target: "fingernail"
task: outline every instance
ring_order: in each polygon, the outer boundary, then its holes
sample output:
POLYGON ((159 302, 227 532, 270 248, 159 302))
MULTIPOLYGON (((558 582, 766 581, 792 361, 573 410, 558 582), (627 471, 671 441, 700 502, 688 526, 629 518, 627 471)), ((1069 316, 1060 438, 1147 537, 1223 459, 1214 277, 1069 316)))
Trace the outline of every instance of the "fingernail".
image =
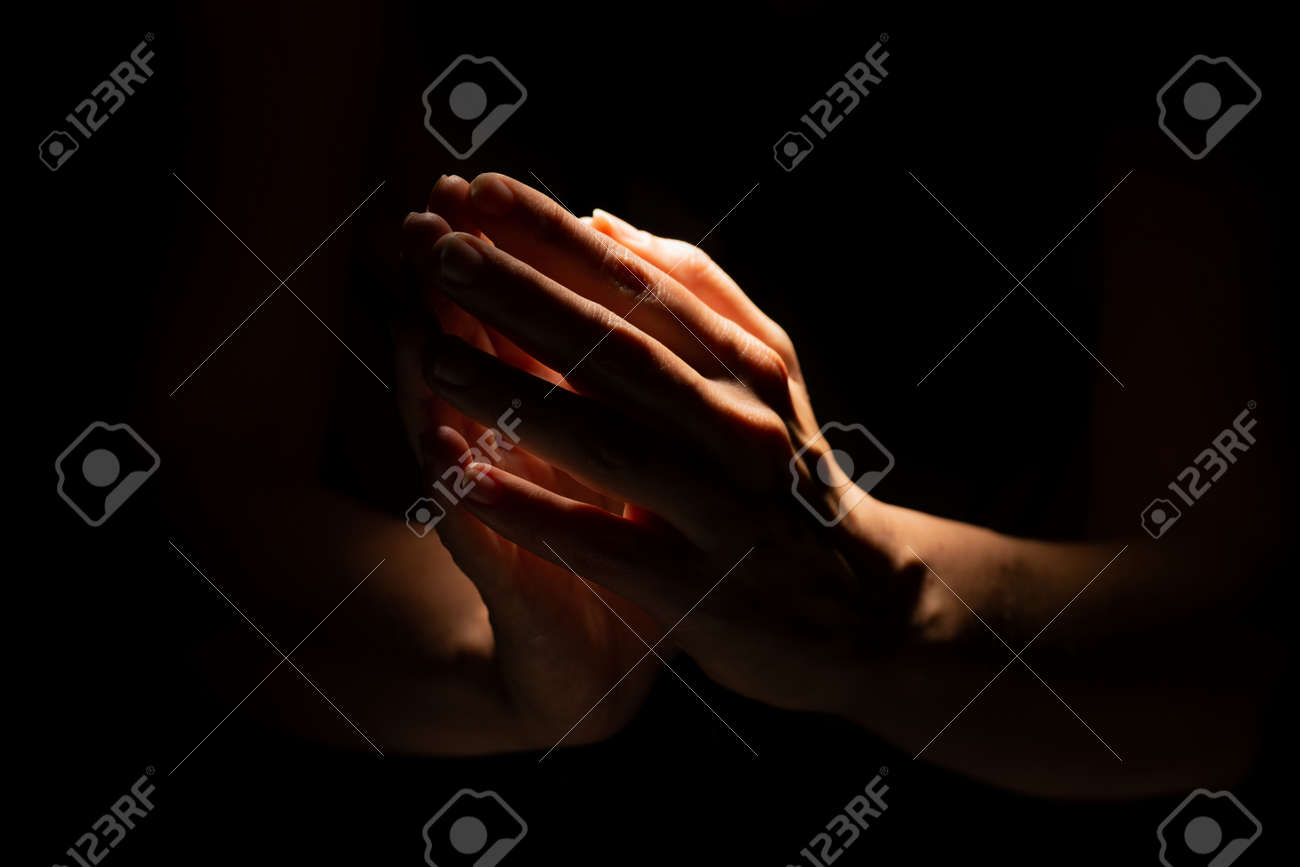
POLYGON ((483 263, 483 257, 473 246, 464 239, 454 234, 440 241, 440 273, 443 280, 459 284, 469 284, 474 280, 483 263))
POLYGON ((482 463, 473 463, 466 469, 471 481, 471 486, 466 495, 470 500, 480 504, 489 505, 494 503, 499 499, 500 491, 499 484, 490 476, 490 467, 482 463))
POLYGON ((432 210, 443 208, 450 209, 451 204, 463 200, 465 194, 459 190, 467 185, 463 178, 452 174, 441 176, 431 189, 428 201, 428 207, 432 210))
POLYGON ((479 175, 470 185, 470 199, 475 208, 483 213, 495 216, 502 216, 510 210, 514 202, 514 195, 508 186, 495 175, 479 175))
POLYGON ((644 245, 649 243, 651 237, 649 233, 636 227, 616 216, 601 209, 595 209, 592 217, 603 217, 609 226, 611 233, 616 239, 634 244, 644 245))

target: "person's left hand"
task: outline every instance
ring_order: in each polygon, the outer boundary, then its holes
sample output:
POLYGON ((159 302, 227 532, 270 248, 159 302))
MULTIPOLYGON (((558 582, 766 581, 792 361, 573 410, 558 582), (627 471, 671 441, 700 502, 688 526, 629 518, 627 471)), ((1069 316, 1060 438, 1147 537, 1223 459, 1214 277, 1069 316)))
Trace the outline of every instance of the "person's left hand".
MULTIPOLYGON (((644 612, 601 587, 579 581, 547 552, 540 557, 483 526, 466 508, 487 489, 463 473, 470 456, 494 461, 517 478, 596 510, 622 512, 623 502, 587 488, 560 469, 515 445, 516 426, 523 423, 509 401, 489 420, 471 418, 429 390, 422 372, 432 345, 451 339, 553 382, 560 377, 525 354, 506 337, 472 317, 446 296, 425 292, 424 298, 437 321, 421 321, 418 317, 394 323, 396 399, 424 475, 426 493, 444 513, 437 525, 437 534, 461 571, 473 581, 486 607, 491 627, 490 660, 509 705, 515 709, 520 725, 519 745, 549 747, 561 734, 569 742, 590 742, 611 736, 638 711, 660 671, 653 659, 643 665, 647 647, 638 636, 653 644, 660 634, 644 612)), ((450 226, 439 213, 412 213, 402 227, 406 239, 424 239, 403 252, 407 262, 417 273, 428 269, 422 258, 450 226)), ((468 193, 464 180, 446 176, 434 187, 430 204, 447 214, 456 214, 468 193)), ((480 624, 465 623, 467 633, 480 624)))
POLYGON ((407 239, 429 284, 551 371, 563 371, 561 384, 452 338, 441 341, 427 372, 432 390, 469 418, 488 425, 517 398, 524 447, 587 486, 629 504, 617 512, 562 495, 504 468, 477 463, 470 468, 482 495, 465 505, 480 521, 536 556, 571 568, 640 606, 715 679, 744 694, 785 708, 842 711, 847 672, 859 668, 874 648, 896 639, 916 585, 916 564, 903 555, 877 505, 837 465, 819 431, 790 341, 705 254, 692 246, 647 235, 600 214, 585 225, 541 193, 513 179, 489 173, 474 180, 462 215, 450 221, 471 231, 407 239), (822 528, 791 495, 792 472, 802 495, 832 516, 849 511, 833 528, 822 528))

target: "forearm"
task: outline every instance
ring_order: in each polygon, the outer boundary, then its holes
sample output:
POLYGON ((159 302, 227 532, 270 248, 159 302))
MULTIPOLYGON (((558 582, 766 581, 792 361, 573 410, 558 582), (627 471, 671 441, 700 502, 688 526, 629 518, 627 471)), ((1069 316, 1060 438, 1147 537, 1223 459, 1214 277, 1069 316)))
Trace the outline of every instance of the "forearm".
MULTIPOLYGON (((315 637, 290 657, 302 675, 286 664, 262 685, 240 709, 242 714, 311 740, 362 753, 468 756, 544 748, 552 743, 536 732, 514 705, 489 652, 470 652, 438 664, 413 664, 414 660, 393 658, 359 647, 315 646, 315 637)), ((204 664, 222 704, 234 705, 278 662, 278 656, 256 648, 247 631, 237 629, 205 646, 204 664)))
MULTIPOLYGON (((325 488, 300 485, 258 488, 229 474, 220 485, 208 477, 202 504, 186 498, 187 527, 203 527, 202 535, 176 541, 204 572, 338 707, 333 709, 287 664, 261 688, 247 710, 291 730, 342 746, 370 749, 343 713, 383 750, 454 755, 507 751, 532 746, 495 665, 492 631, 479 595, 433 534, 417 539, 398 517, 386 516, 325 488)), ((232 706, 280 659, 231 611, 233 633, 203 643, 203 655, 213 683, 232 706)))
POLYGON ((847 686, 845 715, 916 754, 1000 785, 1055 796, 1108 797, 1156 792, 1213 779, 1229 780, 1249 762, 1258 710, 1272 673, 1258 667, 1261 641, 1223 602, 1242 582, 1220 572, 1216 556, 1160 553, 1144 543, 1065 544, 1013 539, 985 529, 873 502, 865 515, 897 553, 900 568, 916 579, 903 643, 892 652, 871 656, 847 686), (1218 599, 1212 618, 1195 603, 1218 599), (1209 625, 1214 641, 1204 640, 1209 625))

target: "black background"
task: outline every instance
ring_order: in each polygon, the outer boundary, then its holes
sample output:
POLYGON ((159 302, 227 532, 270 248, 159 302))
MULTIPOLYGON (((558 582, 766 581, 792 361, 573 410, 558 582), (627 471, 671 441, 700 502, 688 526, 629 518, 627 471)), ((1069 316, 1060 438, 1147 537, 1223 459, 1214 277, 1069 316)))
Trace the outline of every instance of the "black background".
MULTIPOLYGON (((717 14, 650 6, 594 12, 532 13, 526 21, 483 4, 470 13, 423 9, 393 42, 417 52, 420 77, 389 80, 378 102, 392 132, 377 144, 357 199, 380 178, 389 182, 358 218, 357 239, 398 223, 442 172, 496 170, 545 183, 578 214, 601 206, 653 230, 695 241, 758 183, 703 245, 795 339, 821 418, 863 422, 894 451, 899 466, 878 492, 883 498, 1013 532, 1056 538, 1080 535, 1084 423, 1093 389, 1112 387, 1108 376, 1026 295, 1013 296, 920 387, 917 382, 1014 283, 908 175, 920 177, 1013 272, 1024 273, 1131 168, 1115 197, 1142 197, 1144 172, 1231 177, 1258 210, 1252 219, 1277 227, 1283 162, 1282 49, 1261 23, 1091 21, 957 23, 814 5, 795 12, 771 6, 717 14), (526 105, 470 161, 458 163, 421 129, 420 92, 453 56, 496 55, 529 89, 526 105), (1155 91, 1194 53, 1233 56, 1264 90, 1265 100, 1205 161, 1191 162, 1156 128, 1155 91), (790 174, 773 163, 772 144, 884 32, 890 77, 790 174)), ((102 528, 88 528, 54 495, 53 459, 91 420, 129 421, 149 440, 139 390, 160 297, 184 290, 160 279, 167 252, 204 214, 170 176, 187 144, 174 119, 194 106, 176 75, 175 13, 167 9, 49 10, 16 31, 33 54, 15 170, 35 193, 20 222, 33 267, 10 287, 22 354, 10 373, 30 409, 10 421, 29 442, 21 465, 33 484, 26 532, 9 540, 17 561, 7 608, 19 646, 11 658, 21 691, 8 713, 19 731, 9 742, 24 769, 20 813, 34 863, 66 863, 63 851, 151 765, 158 809, 109 854, 107 863, 422 863, 421 825, 459 788, 495 789, 530 823, 527 838, 504 863, 632 863, 797 864, 799 849, 881 768, 888 768, 889 810, 837 864, 996 858, 1007 863, 1156 863, 1155 827, 1180 798, 1088 806, 1017 797, 945 773, 839 722, 767 709, 712 686, 683 659, 681 671, 761 753, 756 760, 672 678, 662 680, 640 718, 607 744, 535 755, 449 761, 322 749, 231 718, 171 777, 167 773, 230 708, 211 702, 185 651, 192 634, 237 616, 169 548, 168 537, 185 529, 185 514, 162 514, 153 480, 102 528), (148 31, 158 72, 57 174, 44 170, 35 145, 148 31)), ((1101 209, 1035 272, 1030 285, 1085 344, 1096 345, 1101 209)), ((1235 791, 1263 823, 1265 836, 1239 863, 1270 864, 1269 849, 1286 841, 1288 758, 1278 717, 1251 779, 1235 791)), ((1148 369, 1118 371, 1131 401, 1160 383, 1165 359, 1151 358, 1148 369)), ((247 238, 254 248, 297 261, 270 238, 247 238)), ((1290 299, 1276 298, 1278 329, 1293 321, 1290 299)), ((1112 759, 1080 726, 1078 748, 1112 759)), ((241 287, 253 304, 275 285, 241 287)), ((213 363, 240 364, 236 343, 213 363)), ((964 725, 997 725, 974 711, 964 725)), ((295 280, 310 297, 310 268, 295 280)))

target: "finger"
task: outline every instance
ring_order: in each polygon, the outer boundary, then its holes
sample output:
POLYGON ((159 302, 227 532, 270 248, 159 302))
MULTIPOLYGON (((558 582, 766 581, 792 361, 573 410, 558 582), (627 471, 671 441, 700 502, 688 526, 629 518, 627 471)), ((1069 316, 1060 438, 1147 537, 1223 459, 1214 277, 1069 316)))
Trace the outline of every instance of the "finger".
POLYGON ((446 294, 487 325, 492 326, 551 369, 565 371, 569 382, 585 393, 597 396, 638 418, 695 426, 695 433, 704 437, 720 423, 718 402, 708 381, 656 340, 504 252, 463 233, 444 236, 426 259, 438 258, 437 270, 428 277, 446 294))
MULTIPOLYGON (((434 313, 442 330, 484 347, 490 346, 496 354, 518 367, 553 383, 560 382, 560 375, 539 362, 495 329, 485 327, 463 311, 452 299, 444 294, 429 294, 416 290, 420 299, 414 306, 417 311, 426 309, 434 313)), ((451 226, 442 215, 430 212, 417 213, 411 212, 403 223, 401 247, 403 262, 410 270, 414 283, 419 284, 421 275, 429 270, 428 259, 437 240, 451 231, 451 226)), ((418 314, 412 314, 410 318, 419 320, 418 314)))
POLYGON ((443 236, 434 247, 440 258, 436 284, 483 322, 502 331, 526 351, 554 369, 566 371, 565 378, 584 394, 592 395, 649 427, 668 432, 720 463, 739 481, 766 487, 777 478, 771 460, 774 455, 788 460, 788 432, 777 411, 790 399, 783 365, 764 406, 737 386, 710 381, 648 335, 501 250, 460 232, 443 236))
POLYGON ((450 501, 436 486, 467 447, 465 439, 451 427, 443 426, 421 435, 420 440, 427 503, 422 503, 429 511, 440 540, 458 566, 476 584, 489 610, 510 612, 516 603, 510 596, 509 589, 502 586, 504 540, 463 508, 463 503, 450 501))
POLYGON ((711 546, 709 541, 721 533, 732 534, 739 516, 722 494, 727 487, 707 460, 684 448, 674 446, 672 439, 635 423, 591 399, 558 389, 547 398, 548 384, 456 340, 446 340, 425 372, 433 390, 463 413, 486 426, 505 427, 505 437, 518 437, 527 450, 571 474, 585 485, 649 508, 698 544, 711 546))
POLYGON ((570 592, 570 576, 523 548, 517 546, 480 520, 468 506, 468 501, 446 493, 454 477, 464 478, 465 459, 469 448, 466 440, 451 427, 441 427, 422 438, 423 458, 429 495, 435 502, 438 536, 461 571, 473 582, 490 614, 498 648, 507 643, 526 646, 537 639, 538 629, 545 630, 555 613, 557 598, 561 608, 570 592))
POLYGON ((427 207, 429 211, 444 215, 455 230, 477 235, 481 235, 481 230, 475 218, 474 211, 469 202, 469 183, 455 174, 441 176, 431 190, 427 207))
POLYGON ((770 376, 781 360, 768 347, 726 318, 717 314, 670 276, 588 226, 541 192, 507 176, 490 173, 478 176, 469 186, 469 203, 475 218, 497 245, 563 285, 619 315, 658 340, 708 378, 739 380, 750 386, 752 379, 770 376))
POLYGON ((564 498, 504 470, 482 463, 472 463, 466 470, 471 483, 464 505, 482 523, 534 555, 576 575, 585 582, 594 581, 646 609, 653 616, 679 610, 680 593, 673 589, 684 573, 681 565, 689 556, 689 545, 682 539, 649 525, 642 525, 586 504, 564 498))
POLYGON ((429 261, 434 258, 432 249, 438 239, 451 232, 451 227, 443 216, 430 212, 411 212, 404 220, 401 231, 402 238, 401 251, 402 262, 415 289, 416 301, 408 315, 413 324, 438 325, 438 330, 458 336, 476 345, 486 348, 491 345, 481 324, 462 310, 450 297, 443 295, 432 295, 422 291, 423 275, 437 264, 429 261), (437 320, 433 323, 427 322, 427 313, 432 313, 437 320))
POLYGON ((792 342, 782 327, 764 313, 729 275, 700 248, 684 241, 660 237, 639 229, 608 212, 596 208, 591 217, 583 220, 593 228, 609 236, 642 258, 673 276, 717 313, 736 323, 778 353, 795 379, 802 379, 799 364, 792 342))
POLYGON ((494 350, 495 355, 510 364, 561 388, 569 387, 562 381, 562 375, 548 367, 529 354, 498 330, 490 326, 483 326, 494 350))

